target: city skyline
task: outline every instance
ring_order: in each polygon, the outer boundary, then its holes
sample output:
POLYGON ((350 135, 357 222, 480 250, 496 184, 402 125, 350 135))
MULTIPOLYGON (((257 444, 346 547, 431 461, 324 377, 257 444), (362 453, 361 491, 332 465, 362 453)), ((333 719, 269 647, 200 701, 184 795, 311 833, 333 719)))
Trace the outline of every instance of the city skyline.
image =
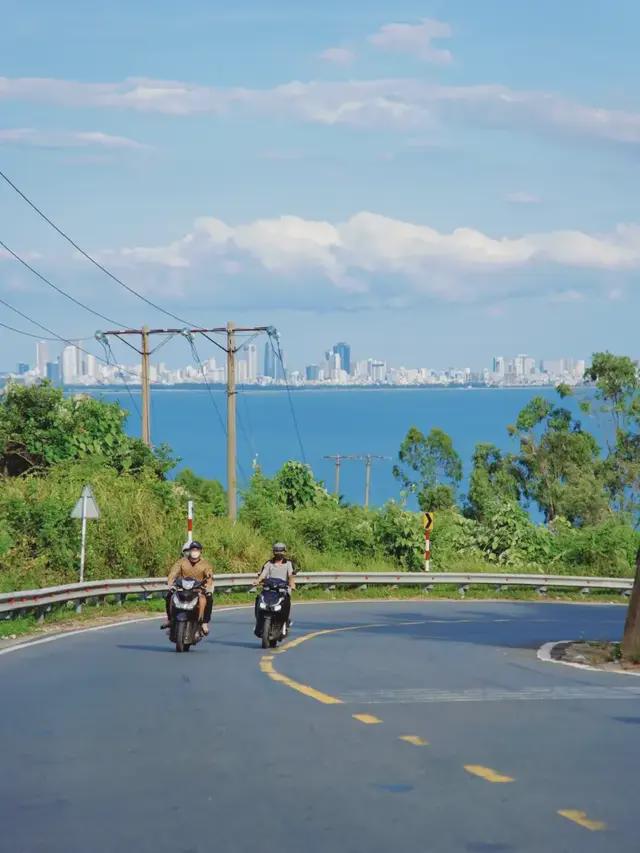
MULTIPOLYGON (((288 366, 285 352, 277 351, 270 339, 264 343, 262 362, 259 362, 259 347, 254 343, 247 343, 239 349, 236 360, 236 382, 242 385, 290 384, 294 386, 335 385, 480 385, 495 386, 546 385, 558 383, 578 384, 583 380, 587 360, 572 357, 538 358, 522 353, 513 356, 493 355, 490 366, 476 368, 456 366, 438 367, 393 365, 384 360, 371 357, 352 360, 352 348, 348 342, 340 341, 324 351, 323 359, 298 367, 288 366)), ((140 364, 125 365, 101 361, 78 344, 67 344, 54 361, 50 359, 49 341, 42 340, 35 343, 35 365, 19 361, 15 371, 0 372, 3 378, 28 384, 44 379, 69 387, 78 387, 105 384, 138 384, 141 380, 140 364)), ((152 384, 225 384, 227 376, 226 358, 219 362, 213 355, 196 365, 190 364, 171 368, 163 361, 150 362, 150 377, 152 384)))

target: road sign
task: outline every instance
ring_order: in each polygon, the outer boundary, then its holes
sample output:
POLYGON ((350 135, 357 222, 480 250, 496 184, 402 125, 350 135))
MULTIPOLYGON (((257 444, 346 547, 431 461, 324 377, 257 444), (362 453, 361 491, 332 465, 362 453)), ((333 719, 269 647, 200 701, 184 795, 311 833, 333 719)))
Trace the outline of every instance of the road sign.
POLYGON ((81 535, 80 568, 80 582, 84 582, 84 576, 86 545, 87 519, 98 519, 101 515, 90 486, 86 485, 83 489, 80 499, 78 500, 71 513, 71 518, 77 518, 82 520, 81 535))
POLYGON ((426 511, 423 515, 423 523, 425 531, 429 531, 433 528, 434 518, 433 514, 426 511))
POLYGON ((100 512, 94 497, 91 487, 87 485, 83 489, 81 497, 76 503, 71 513, 71 518, 76 518, 81 519, 83 518, 95 520, 100 518, 100 512))

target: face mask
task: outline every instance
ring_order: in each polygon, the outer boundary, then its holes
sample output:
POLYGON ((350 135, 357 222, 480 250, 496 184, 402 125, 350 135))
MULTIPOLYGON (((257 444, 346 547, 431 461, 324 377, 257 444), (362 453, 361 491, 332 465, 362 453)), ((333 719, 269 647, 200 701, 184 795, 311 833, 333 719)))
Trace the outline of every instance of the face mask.
POLYGON ((189 557, 191 561, 195 562, 199 560, 201 556, 201 551, 197 550, 198 549, 194 549, 189 552, 189 557))

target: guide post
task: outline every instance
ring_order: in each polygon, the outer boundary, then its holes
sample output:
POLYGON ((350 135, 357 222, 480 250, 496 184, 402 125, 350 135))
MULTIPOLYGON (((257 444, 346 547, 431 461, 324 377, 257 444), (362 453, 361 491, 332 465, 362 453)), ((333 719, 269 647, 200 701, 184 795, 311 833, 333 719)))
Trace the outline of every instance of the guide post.
POLYGON ((431 550, 431 546, 430 541, 434 518, 432 513, 425 512, 423 515, 424 537, 425 541, 424 562, 424 568, 425 572, 430 572, 431 550))

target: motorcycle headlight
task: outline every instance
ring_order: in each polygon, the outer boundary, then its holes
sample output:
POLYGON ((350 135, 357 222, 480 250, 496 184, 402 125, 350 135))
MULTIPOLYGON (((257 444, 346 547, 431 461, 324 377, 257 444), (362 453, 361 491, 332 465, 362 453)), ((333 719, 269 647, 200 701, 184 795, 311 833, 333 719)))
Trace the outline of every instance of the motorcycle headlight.
POLYGON ((276 604, 273 609, 276 611, 280 611, 282 607, 282 605, 280 604, 276 604))

